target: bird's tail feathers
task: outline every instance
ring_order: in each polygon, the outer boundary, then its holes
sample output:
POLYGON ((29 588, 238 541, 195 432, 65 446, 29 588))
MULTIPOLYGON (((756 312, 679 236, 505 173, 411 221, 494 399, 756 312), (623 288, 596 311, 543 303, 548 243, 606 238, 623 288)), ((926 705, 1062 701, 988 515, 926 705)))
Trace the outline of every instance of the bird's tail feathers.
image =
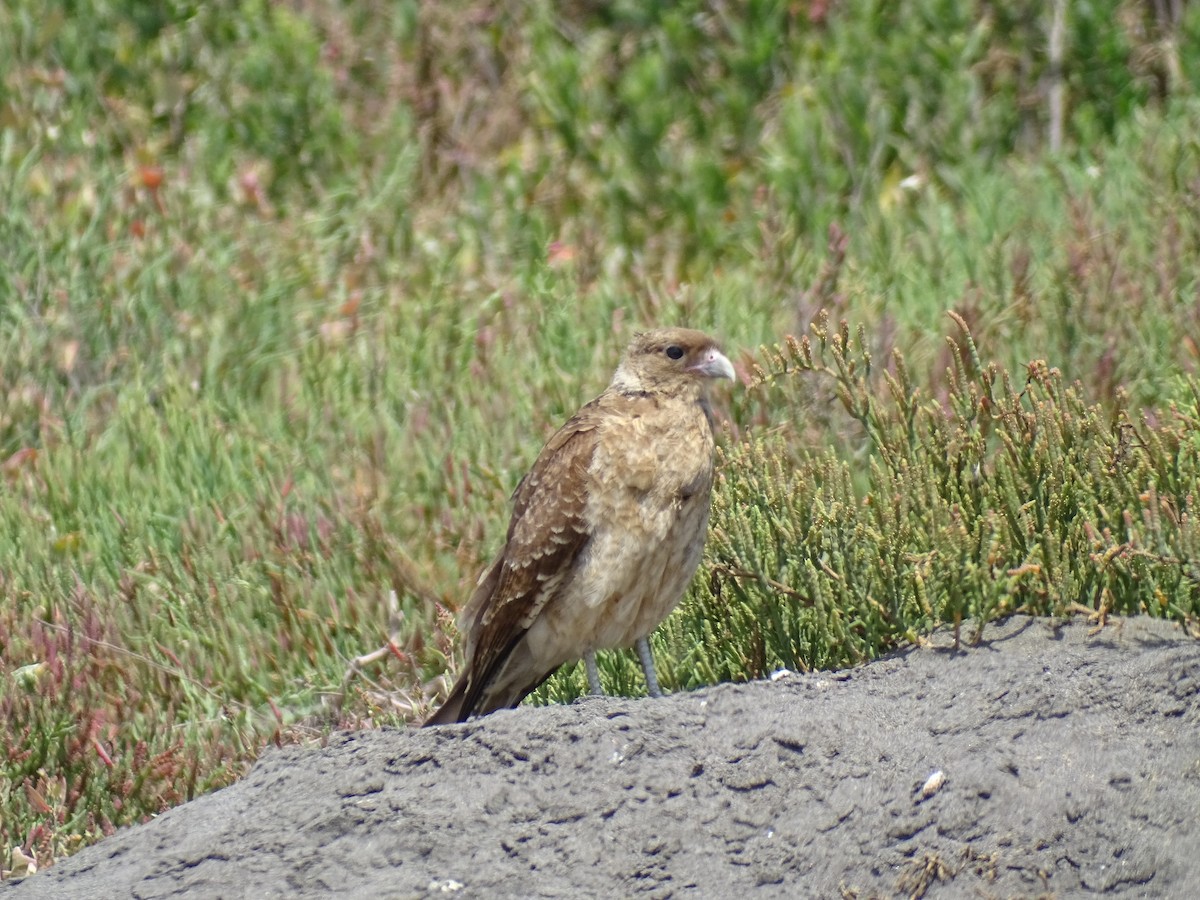
POLYGON ((422 727, 450 724, 466 721, 471 713, 469 708, 464 708, 464 702, 467 696, 468 688, 468 679, 464 677, 459 679, 447 700, 423 722, 422 727))
POLYGON ((505 667, 523 635, 516 638, 496 657, 482 674, 469 670, 459 677, 445 703, 424 722, 422 727, 463 722, 475 715, 485 715, 500 709, 516 707, 527 695, 535 690, 557 670, 557 665, 548 671, 512 672, 505 667))

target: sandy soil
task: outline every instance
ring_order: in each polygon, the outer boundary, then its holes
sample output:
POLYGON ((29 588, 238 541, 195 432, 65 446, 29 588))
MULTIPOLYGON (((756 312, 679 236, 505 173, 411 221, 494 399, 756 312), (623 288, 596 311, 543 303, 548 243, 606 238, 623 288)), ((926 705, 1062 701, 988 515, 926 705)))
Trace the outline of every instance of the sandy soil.
POLYGON ((1084 620, 1060 623, 1018 617, 988 627, 980 646, 954 654, 944 633, 933 644, 849 671, 711 688, 657 700, 589 699, 570 706, 513 710, 460 726, 336 735, 325 748, 269 751, 243 781, 116 835, 27 880, 0 886, 3 900, 43 898, 373 897, 821 897, 1200 897, 1200 644, 1170 624, 1142 618, 1112 624, 1093 636, 1084 620))

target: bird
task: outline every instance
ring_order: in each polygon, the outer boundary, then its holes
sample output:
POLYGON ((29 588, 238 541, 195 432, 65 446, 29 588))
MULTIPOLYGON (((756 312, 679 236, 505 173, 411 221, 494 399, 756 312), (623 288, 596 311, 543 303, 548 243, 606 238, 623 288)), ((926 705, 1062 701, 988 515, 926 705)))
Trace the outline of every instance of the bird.
POLYGON ((607 388, 553 434, 513 493, 511 515, 503 548, 480 576, 458 622, 465 637, 464 666, 446 700, 423 725, 451 724, 517 705, 562 665, 584 659, 591 693, 602 693, 595 661, 596 650, 636 647, 650 696, 661 695, 647 637, 679 603, 699 566, 708 523, 714 474, 715 430, 709 390, 718 379, 737 381, 733 366, 713 338, 698 330, 671 326, 634 334, 607 388))

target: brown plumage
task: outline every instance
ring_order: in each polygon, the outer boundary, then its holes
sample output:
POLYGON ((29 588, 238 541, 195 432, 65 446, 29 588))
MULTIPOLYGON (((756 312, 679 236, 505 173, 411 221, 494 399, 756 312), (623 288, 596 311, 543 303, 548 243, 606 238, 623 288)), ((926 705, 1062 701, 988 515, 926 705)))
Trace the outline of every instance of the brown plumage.
POLYGON ((516 705, 563 664, 585 657, 592 689, 599 691, 593 652, 637 645, 651 694, 659 693, 646 636, 673 610, 696 572, 706 534, 712 484, 714 437, 707 389, 714 378, 735 378, 731 364, 709 336, 695 330, 671 328, 636 335, 608 387, 553 435, 515 491, 513 511, 504 548, 482 576, 461 617, 466 665, 446 702, 424 724, 446 724, 516 705))

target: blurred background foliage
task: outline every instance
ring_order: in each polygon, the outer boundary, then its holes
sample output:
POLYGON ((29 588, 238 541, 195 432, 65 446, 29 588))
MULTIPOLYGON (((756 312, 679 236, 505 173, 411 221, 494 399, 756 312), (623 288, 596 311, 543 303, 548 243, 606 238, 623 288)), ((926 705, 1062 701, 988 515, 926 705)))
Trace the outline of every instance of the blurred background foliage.
MULTIPOLYGON (((509 494, 549 432, 604 385, 630 332, 645 325, 685 323, 722 335, 745 383, 721 398, 721 467, 708 552, 694 591, 654 640, 667 687, 864 661, 944 623, 1016 612, 1168 615, 1195 630, 1200 599, 1195 516, 1200 370, 1200 8, 1178 2, 617 2, 76 2, 15 0, 0 8, 0 543, 0 709, 14 739, 0 758, 0 843, 44 864, 101 835, 238 776, 266 742, 318 738, 331 728, 402 722, 427 711, 456 663, 453 615, 504 532, 509 494)), ((601 673, 613 691, 642 690, 632 658, 605 654, 601 673)), ((582 672, 564 671, 537 698, 567 700, 583 688, 582 672)))

